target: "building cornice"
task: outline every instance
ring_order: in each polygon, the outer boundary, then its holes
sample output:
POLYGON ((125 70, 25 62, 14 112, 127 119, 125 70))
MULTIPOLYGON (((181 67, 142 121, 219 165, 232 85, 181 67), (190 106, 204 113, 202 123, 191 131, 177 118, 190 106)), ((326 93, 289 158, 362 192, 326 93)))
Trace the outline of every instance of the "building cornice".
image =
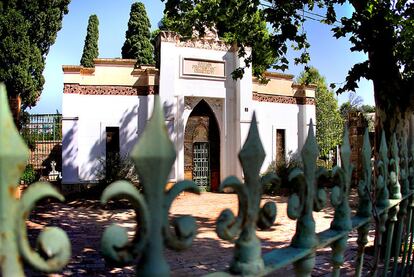
POLYGON ((137 62, 137 60, 135 59, 129 59, 111 58, 97 58, 95 59, 94 60, 94 64, 97 65, 117 65, 134 66, 137 62))
POLYGON ((285 73, 277 72, 271 72, 267 71, 262 74, 266 77, 273 78, 280 78, 284 79, 291 80, 294 78, 294 75, 285 73))
POLYGON ((234 51, 235 48, 221 40, 212 38, 192 38, 187 40, 183 39, 180 35, 174 32, 164 31, 159 32, 159 38, 161 42, 175 43, 176 47, 180 47, 197 48, 204 49, 220 51, 234 51))
POLYGON ((317 85, 313 84, 304 85, 300 84, 298 84, 294 83, 293 85, 292 83, 292 88, 299 89, 311 89, 315 90, 317 87, 317 85))
POLYGON ((87 75, 91 75, 95 72, 95 68, 91 68, 80 66, 67 65, 63 65, 62 68, 63 72, 67 74, 76 74, 87 75))
POLYGON ((254 101, 276 103, 287 104, 308 105, 315 105, 315 99, 312 97, 300 97, 288 96, 276 95, 253 92, 252 94, 252 98, 254 101))

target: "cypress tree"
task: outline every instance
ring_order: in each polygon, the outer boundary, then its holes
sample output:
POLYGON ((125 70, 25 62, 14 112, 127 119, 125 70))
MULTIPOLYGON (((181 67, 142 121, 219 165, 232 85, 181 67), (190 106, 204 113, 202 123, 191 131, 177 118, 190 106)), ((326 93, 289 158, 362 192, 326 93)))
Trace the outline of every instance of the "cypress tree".
POLYGON ((82 57, 80 61, 80 64, 85 67, 94 67, 94 64, 93 59, 97 58, 99 54, 98 48, 99 28, 98 30, 99 25, 99 21, 97 16, 94 14, 89 17, 87 31, 87 33, 84 46, 83 53, 82 57))
POLYGON ((55 41, 57 33, 61 28, 63 16, 68 13, 68 7, 70 0, 38 1, 14 0, 16 1, 0 1, 0 81, 6 84, 10 104, 17 124, 20 111, 20 107, 24 109, 35 105, 42 91, 44 82, 43 72, 45 65, 45 60, 51 46, 55 41))
POLYGON ((137 2, 131 5, 130 17, 128 24, 128 29, 126 32, 126 39, 124 44, 122 48, 122 58, 129 59, 137 59, 137 64, 153 64, 154 62, 153 55, 154 49, 150 41, 151 36, 150 31, 151 26, 143 3, 137 2))

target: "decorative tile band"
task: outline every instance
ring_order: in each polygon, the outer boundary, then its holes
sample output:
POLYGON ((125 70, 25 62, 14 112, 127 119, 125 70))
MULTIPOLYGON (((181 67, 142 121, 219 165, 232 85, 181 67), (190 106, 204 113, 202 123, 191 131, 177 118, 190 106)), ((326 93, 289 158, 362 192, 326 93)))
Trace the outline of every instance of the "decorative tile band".
POLYGON ((64 93, 67 94, 93 95, 123 95, 132 96, 137 95, 142 96, 158 94, 158 86, 140 86, 136 87, 128 86, 116 86, 94 85, 83 85, 71 83, 64 83, 64 93))
POLYGON ((287 104, 308 105, 315 105, 315 100, 314 98, 304 97, 284 96, 277 95, 263 94, 255 92, 253 92, 252 97, 254 101, 264 102, 279 103, 287 104))

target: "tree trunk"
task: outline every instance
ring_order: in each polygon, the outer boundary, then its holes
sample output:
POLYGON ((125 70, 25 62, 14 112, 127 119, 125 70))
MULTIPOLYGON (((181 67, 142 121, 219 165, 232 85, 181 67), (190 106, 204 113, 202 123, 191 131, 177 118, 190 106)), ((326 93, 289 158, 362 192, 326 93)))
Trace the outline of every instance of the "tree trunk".
POLYGON ((10 110, 11 110, 14 122, 18 130, 21 128, 19 120, 20 120, 21 104, 21 99, 20 95, 16 95, 18 96, 9 96, 8 99, 10 110))

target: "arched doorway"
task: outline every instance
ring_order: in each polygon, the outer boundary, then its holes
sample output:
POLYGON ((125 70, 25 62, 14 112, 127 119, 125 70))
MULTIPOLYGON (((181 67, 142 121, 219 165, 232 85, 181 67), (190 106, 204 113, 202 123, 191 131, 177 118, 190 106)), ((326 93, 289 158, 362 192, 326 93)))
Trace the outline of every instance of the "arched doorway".
POLYGON ((191 179, 199 186, 201 190, 212 191, 217 191, 219 187, 220 177, 220 137, 218 124, 215 115, 206 101, 201 100, 194 108, 189 117, 185 128, 184 139, 184 171, 186 179, 191 179))

